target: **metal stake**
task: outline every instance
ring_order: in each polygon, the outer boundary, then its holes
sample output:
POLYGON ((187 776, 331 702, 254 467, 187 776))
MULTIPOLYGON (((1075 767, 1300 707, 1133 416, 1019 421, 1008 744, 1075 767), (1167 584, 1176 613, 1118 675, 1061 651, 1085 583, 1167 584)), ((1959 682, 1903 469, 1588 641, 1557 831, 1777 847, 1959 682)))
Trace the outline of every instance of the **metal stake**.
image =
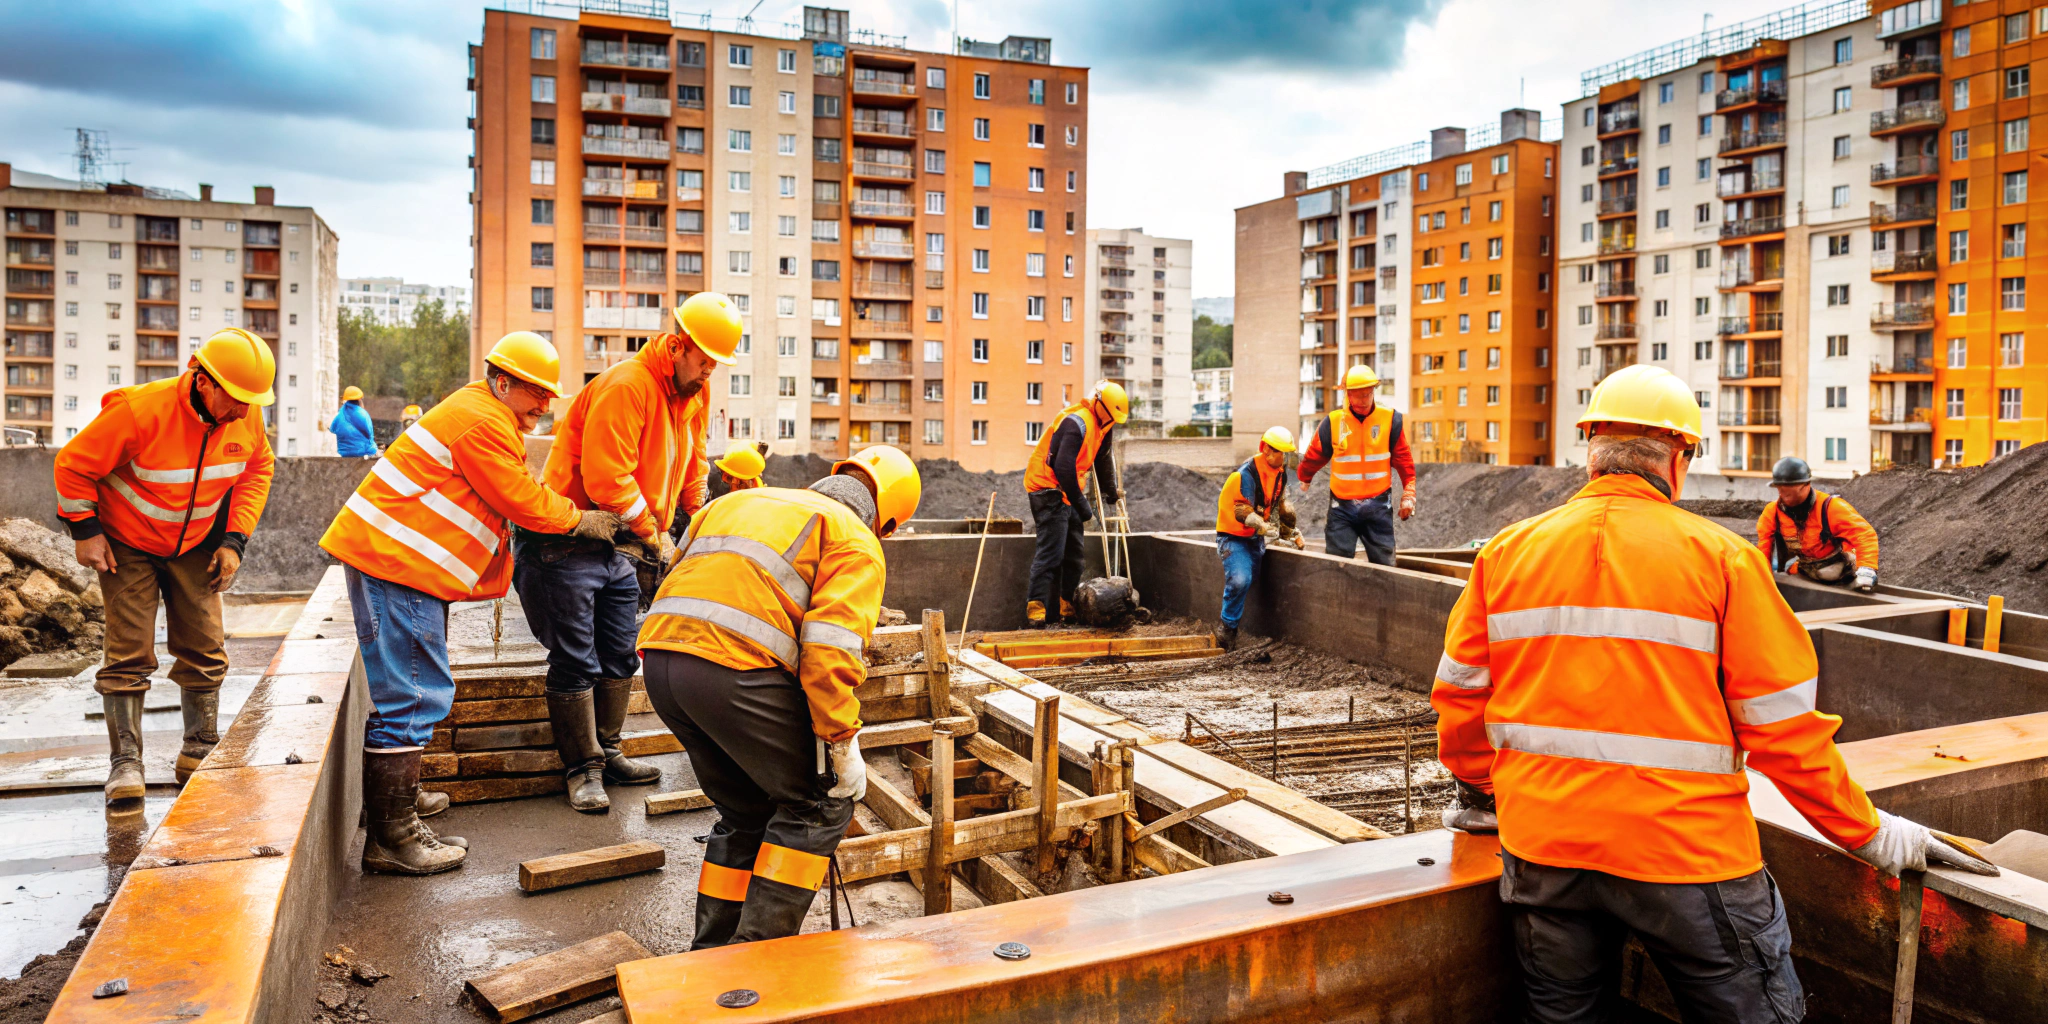
POLYGON ((1415 831, 1412 810, 1412 747, 1410 725, 1405 719, 1402 726, 1404 753, 1404 816, 1406 823, 1406 832, 1411 834, 1415 831))
POLYGON ((1272 776, 1275 781, 1279 781, 1278 702, 1274 701, 1272 708, 1272 720, 1273 724, 1272 739, 1272 776))

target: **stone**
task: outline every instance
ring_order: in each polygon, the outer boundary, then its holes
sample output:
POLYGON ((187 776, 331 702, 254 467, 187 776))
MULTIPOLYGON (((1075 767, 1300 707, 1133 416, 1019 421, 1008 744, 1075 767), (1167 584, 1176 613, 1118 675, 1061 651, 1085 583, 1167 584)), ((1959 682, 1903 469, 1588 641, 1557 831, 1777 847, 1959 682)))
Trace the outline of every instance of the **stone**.
POLYGON ((6 666, 5 676, 11 678, 71 678, 91 666, 96 659, 92 656, 74 651, 52 651, 24 656, 6 666))
POLYGON ((32 573, 21 583, 16 592, 21 602, 29 609, 42 615, 68 633, 75 633, 83 626, 86 617, 80 599, 74 594, 66 591, 48 574, 40 570, 32 573))
POLYGON ((100 585, 96 581, 79 594, 80 601, 83 606, 94 611, 102 611, 104 607, 104 600, 100 585))
POLYGON ((20 561, 39 567, 55 575, 72 593, 81 593, 97 581, 97 574, 79 563, 73 555, 74 547, 70 540, 28 519, 9 518, 0 520, 0 552, 20 561))
POLYGON ((0 624, 18 625, 31 614, 13 591, 0 589, 0 624))
POLYGON ((0 575, 6 575, 14 572, 15 566, 14 562, 3 553, 0 553, 0 575))
POLYGON ((348 1002, 347 993, 339 984, 328 984, 320 987, 317 996, 317 1000, 321 1006, 330 1011, 338 1010, 348 1002))

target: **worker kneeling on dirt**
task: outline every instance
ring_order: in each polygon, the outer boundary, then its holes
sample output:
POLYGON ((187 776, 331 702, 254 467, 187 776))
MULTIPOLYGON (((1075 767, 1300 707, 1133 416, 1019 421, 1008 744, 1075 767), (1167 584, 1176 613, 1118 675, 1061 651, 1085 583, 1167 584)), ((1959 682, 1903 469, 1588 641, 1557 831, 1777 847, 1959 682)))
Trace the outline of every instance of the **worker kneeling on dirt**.
POLYGON ((634 676, 639 672, 637 612, 650 602, 673 552, 668 532, 679 500, 686 514, 704 504, 710 375, 717 365, 731 365, 743 329, 736 306, 723 294, 700 291, 674 311, 679 333, 664 333, 642 347, 632 359, 608 368, 583 388, 561 420, 542 475, 546 486, 581 508, 616 513, 626 526, 616 537, 589 538, 515 530, 514 582, 530 628, 549 653, 545 693, 554 741, 565 766, 568 805, 585 813, 606 813, 610 806, 604 783, 651 784, 660 780, 660 769, 624 756, 620 743, 634 676))
POLYGON ((1128 419, 1129 401, 1125 390, 1113 381, 1100 381, 1088 399, 1063 409, 1052 430, 1042 433, 1026 466, 1025 485, 1036 532, 1036 545, 1028 583, 1027 624, 1032 628, 1075 618, 1072 601, 1084 570, 1084 524, 1095 515, 1085 495, 1084 480, 1092 471, 1104 502, 1113 505, 1119 498, 1110 441, 1114 428, 1128 419))
POLYGON ((275 364, 269 344, 241 329, 218 330, 193 354, 183 375, 106 392, 98 415, 58 451, 54 471, 59 513, 67 522, 80 564, 96 570, 105 604, 105 661, 94 686, 102 697, 111 750, 111 771, 104 791, 108 804, 144 797, 141 727, 149 677, 157 667, 155 621, 160 599, 165 609, 167 646, 176 660, 169 677, 180 686, 184 734, 175 769, 177 782, 184 783, 218 741, 218 695, 227 671, 221 597, 238 573, 245 542, 263 513, 275 463, 261 416, 248 416, 251 407, 273 404, 275 364))
POLYGON ((713 464, 710 477, 709 494, 714 498, 728 493, 760 487, 765 469, 766 441, 753 444, 734 447, 713 464))
POLYGON ((527 529, 609 542, 621 524, 617 516, 605 511, 580 511, 566 498, 539 485, 527 468, 523 433, 534 429, 558 393, 559 357, 551 342, 524 330, 504 336, 486 356, 486 380, 469 383, 443 400, 391 443, 330 525, 319 545, 344 565, 349 600, 372 706, 365 734, 362 787, 369 827, 361 858, 363 870, 425 875, 454 868, 465 859, 466 842, 439 837, 418 818, 445 809, 448 797, 419 790, 422 751, 450 709, 455 689, 447 653, 448 603, 502 598, 512 572, 507 519, 527 529))
POLYGON ((1869 593, 1876 587, 1879 544, 1876 531, 1843 497, 1814 491, 1809 464, 1802 459, 1788 455, 1776 462, 1771 483, 1780 497, 1766 506, 1758 522, 1758 544, 1774 568, 1820 583, 1838 585, 1849 584, 1861 592, 1869 593))
POLYGON ((1285 495, 1287 455, 1297 450, 1293 435, 1284 427, 1274 426, 1263 434, 1258 454, 1230 474, 1219 493, 1216 527, 1218 552, 1223 564, 1224 578, 1219 644, 1225 651, 1235 648, 1247 593, 1254 581, 1267 539, 1286 540, 1300 549, 1306 545, 1296 526, 1296 513, 1285 495))
POLYGON ((881 608, 886 570, 880 543, 915 513, 922 492, 918 471, 908 456, 892 446, 864 448, 806 490, 758 487, 719 498, 694 518, 676 566, 663 582, 640 633, 648 697, 656 712, 682 742, 701 788, 721 813, 705 849, 698 888, 693 949, 797 934, 867 783, 856 736, 861 726, 855 688, 866 680, 864 652, 881 608))
POLYGON ((1451 614, 1433 689, 1442 761, 1457 779, 1458 801, 1443 814, 1447 828, 1500 832, 1503 866, 1500 893, 1512 916, 1533 1021, 1605 1020, 1620 979, 1622 944, 1633 931, 1655 961, 1686 1021, 1801 1020, 1806 1003, 1794 970, 1784 906, 1763 864, 1744 766, 1762 772, 1824 837, 1889 874, 1924 869, 1931 860, 1993 875, 1998 869, 1953 847, 1921 825, 1878 810, 1849 774, 1832 740, 1841 719, 1815 710, 1816 657, 1807 633, 1781 596, 1760 553, 1737 538, 1673 505, 1702 434, 1701 415, 1688 384, 1666 370, 1637 364, 1601 381, 1578 424, 1589 436, 1589 483, 1563 506, 1501 530, 1477 555, 1468 584, 1451 614))
POLYGON ((1415 512, 1415 464, 1404 432, 1401 412, 1376 406, 1375 392, 1381 380, 1371 367, 1351 366, 1345 377, 1346 408, 1330 412, 1309 441, 1296 472, 1305 489, 1319 469, 1329 464, 1331 503, 1325 526, 1325 552, 1348 560, 1355 557, 1359 540, 1363 540, 1371 563, 1394 565, 1395 539, 1392 482, 1394 472, 1403 480, 1397 515, 1404 521, 1415 512))

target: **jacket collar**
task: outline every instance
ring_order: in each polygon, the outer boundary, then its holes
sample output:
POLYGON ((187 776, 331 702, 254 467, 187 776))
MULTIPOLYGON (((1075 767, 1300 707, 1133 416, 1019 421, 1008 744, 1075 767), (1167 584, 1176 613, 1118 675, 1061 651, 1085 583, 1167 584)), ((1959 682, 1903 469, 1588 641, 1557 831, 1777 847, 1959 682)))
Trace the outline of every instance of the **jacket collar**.
POLYGON ((1572 500, 1601 497, 1629 497, 1669 504, 1671 500, 1641 477, 1632 474, 1616 473, 1595 478, 1573 496, 1572 500))
POLYGON ((216 420, 206 408, 196 389, 197 371, 189 369, 180 375, 176 386, 182 399, 180 404, 184 410, 192 415, 204 425, 210 427, 218 425, 216 420))
POLYGON ((635 356, 654 377, 665 399, 673 400, 678 394, 675 382, 675 365, 681 340, 678 335, 664 333, 640 349, 635 356))

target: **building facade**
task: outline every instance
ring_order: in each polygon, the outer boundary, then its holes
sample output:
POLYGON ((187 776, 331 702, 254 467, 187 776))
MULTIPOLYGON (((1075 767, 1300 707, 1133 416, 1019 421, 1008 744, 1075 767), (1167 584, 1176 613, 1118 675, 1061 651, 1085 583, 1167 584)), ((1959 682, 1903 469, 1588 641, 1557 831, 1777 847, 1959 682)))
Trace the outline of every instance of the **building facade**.
POLYGON ((257 186, 253 204, 214 200, 211 186, 201 184, 199 196, 129 184, 91 185, 13 169, 0 162, 0 206, 5 208, 6 281, 4 422, 15 439, 62 445, 97 413, 107 390, 178 375, 197 346, 220 327, 242 326, 270 342, 277 360, 277 402, 262 412, 279 456, 334 454, 334 441, 324 428, 337 406, 337 237, 311 207, 278 206, 272 188, 257 186))
POLYGON ((1232 406, 1233 367, 1226 366, 1192 370, 1192 412, 1189 422, 1204 436, 1213 436, 1233 429, 1232 406))
POLYGON ((470 310, 469 288, 461 286, 438 286, 406 282, 398 277, 375 277, 371 278, 345 278, 341 280, 341 310, 373 318, 380 324, 395 326, 411 324, 419 306, 436 301, 442 302, 447 316, 467 316, 470 310))
POLYGON ((716 449, 729 441, 769 440, 773 451, 838 457, 871 442, 899 444, 918 458, 953 458, 973 470, 1020 468, 1044 427, 1093 380, 1084 355, 1087 71, 1050 64, 1050 40, 1016 37, 994 44, 962 40, 957 54, 910 51, 897 40, 848 29, 846 11, 806 7, 803 25, 723 33, 700 18, 631 17, 602 12, 591 2, 573 19, 486 10, 483 42, 474 46, 476 270, 473 361, 507 330, 536 329, 557 341, 571 392, 669 326, 669 309, 693 292, 712 288, 733 296, 748 324, 738 364, 713 379, 716 449))
POLYGON ((1125 388, 1131 400, 1130 436, 1159 437, 1191 420, 1194 399, 1191 377, 1193 340, 1192 241, 1152 236, 1138 229, 1088 229, 1086 297, 1087 351, 1085 365, 1102 379, 1113 380, 1125 388))

